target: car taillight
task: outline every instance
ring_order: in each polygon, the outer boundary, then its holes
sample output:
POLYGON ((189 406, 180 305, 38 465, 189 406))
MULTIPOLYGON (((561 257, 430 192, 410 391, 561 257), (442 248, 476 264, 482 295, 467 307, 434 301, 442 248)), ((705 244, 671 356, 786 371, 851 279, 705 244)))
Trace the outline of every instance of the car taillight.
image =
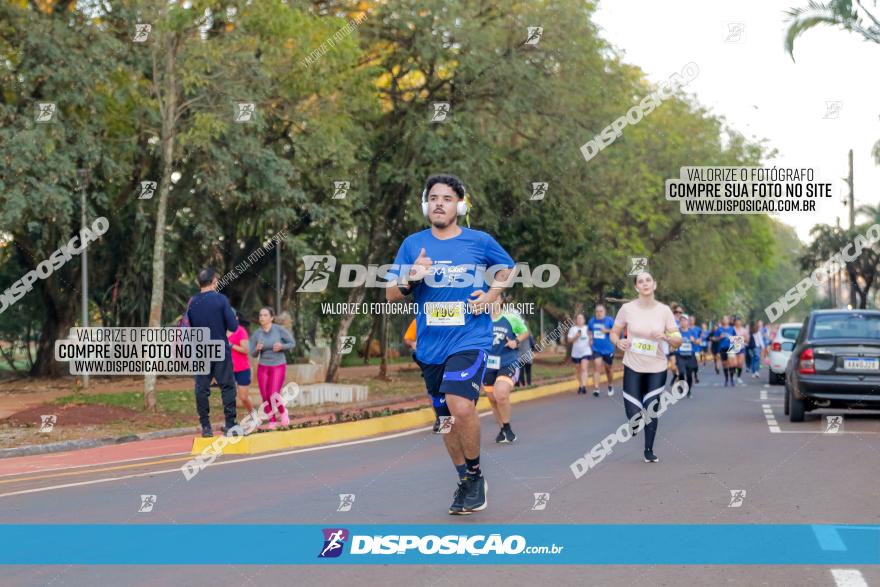
POLYGON ((776 351, 778 352, 782 350, 782 348, 781 343, 777 342, 773 342, 771 347, 772 351, 776 351))
POLYGON ((799 360, 799 373, 804 374, 816 374, 813 352, 811 348, 806 348, 801 354, 799 360))

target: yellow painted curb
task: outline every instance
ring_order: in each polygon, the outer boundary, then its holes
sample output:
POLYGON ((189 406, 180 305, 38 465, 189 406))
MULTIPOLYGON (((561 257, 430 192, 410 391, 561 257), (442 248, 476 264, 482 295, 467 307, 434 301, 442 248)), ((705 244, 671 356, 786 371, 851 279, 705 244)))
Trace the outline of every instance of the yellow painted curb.
MULTIPOLYGON (((229 442, 221 449, 223 454, 251 454, 334 443, 401 431, 431 424, 436 420, 433 408, 426 408, 405 413, 350 422, 290 430, 259 433, 237 438, 237 442, 229 442)), ((511 403, 519 403, 562 393, 577 388, 577 381, 570 381, 541 386, 534 389, 512 393, 510 397, 511 403)), ((193 443, 191 454, 200 454, 214 444, 221 437, 207 438, 195 437, 193 443)), ((483 411, 491 409, 488 398, 484 396, 479 399, 476 409, 483 411)), ((601 380, 606 381, 603 374, 601 380)))

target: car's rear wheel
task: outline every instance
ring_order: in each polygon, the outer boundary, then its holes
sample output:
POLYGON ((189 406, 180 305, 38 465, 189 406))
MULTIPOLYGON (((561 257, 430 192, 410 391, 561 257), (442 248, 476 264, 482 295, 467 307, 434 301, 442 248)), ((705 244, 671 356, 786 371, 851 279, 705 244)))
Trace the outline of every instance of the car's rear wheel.
POLYGON ((780 375, 770 370, 769 372, 768 383, 771 385, 779 385, 784 383, 784 375, 780 375))
POLYGON ((790 393, 786 387, 784 395, 784 413, 785 415, 789 415, 790 411, 789 400, 789 393, 790 393))
POLYGON ((789 414, 791 422, 803 422, 807 410, 806 401, 799 399, 794 395, 793 391, 789 391, 789 408, 790 412, 789 414))

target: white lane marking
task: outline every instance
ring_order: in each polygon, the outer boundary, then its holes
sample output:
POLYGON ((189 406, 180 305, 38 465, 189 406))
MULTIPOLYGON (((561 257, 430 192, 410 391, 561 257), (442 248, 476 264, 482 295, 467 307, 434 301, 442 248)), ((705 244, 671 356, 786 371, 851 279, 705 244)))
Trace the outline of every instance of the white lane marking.
MULTIPOLYGON (((266 459, 349 446, 369 443, 408 436, 433 429, 432 425, 389 435, 340 443, 292 450, 262 455, 238 458, 224 461, 216 461, 209 467, 215 467, 219 466, 266 459)), ((141 477, 171 473, 177 473, 182 474, 181 467, 168 469, 79 482, 30 489, 0 494, 0 498, 21 495, 36 493, 54 490, 109 482, 141 477)), ((492 415, 491 411, 479 414, 480 418, 492 415)))
POLYGON ((760 392, 760 400, 768 400, 767 391, 766 389, 762 389, 760 392))
POLYGON ((0 477, 5 477, 21 475, 26 475, 80 468, 93 466, 97 467, 114 464, 124 463, 148 459, 156 459, 171 456, 177 456, 186 454, 190 454, 190 451, 182 451, 184 452, 166 453, 156 455, 104 462, 101 462, 52 468, 23 471, 15 473, 0 474, 0 477))
POLYGON ((837 586, 838 587, 869 587, 860 570, 854 569, 831 569, 831 573, 837 586))
POLYGON ((773 413, 771 406, 768 404, 762 404, 763 410, 769 429, 771 433, 779 433, 780 429, 773 413))
MULTIPOLYGON (((780 430, 779 433, 800 434, 817 434, 828 435, 830 434, 822 430, 823 431, 811 430, 780 430)), ((833 434, 834 435, 856 435, 860 436, 865 435, 880 435, 880 432, 866 431, 841 431, 833 434)))

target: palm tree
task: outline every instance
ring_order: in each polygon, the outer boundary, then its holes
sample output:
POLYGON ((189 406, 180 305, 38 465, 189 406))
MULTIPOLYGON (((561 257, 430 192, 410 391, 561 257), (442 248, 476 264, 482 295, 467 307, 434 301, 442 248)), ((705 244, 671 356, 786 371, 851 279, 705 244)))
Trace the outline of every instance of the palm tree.
POLYGON ((785 36, 785 49, 794 61, 793 48, 795 39, 808 30, 819 25, 838 26, 848 31, 858 33, 867 40, 880 44, 880 20, 865 8, 861 0, 831 0, 825 4, 809 0, 807 8, 792 8, 785 12, 789 18, 790 24, 785 36))
MULTIPOLYGON (((866 40, 880 44, 880 19, 865 7, 861 0, 855 0, 855 8, 852 0, 831 0, 825 4, 820 3, 809 0, 807 8, 792 8, 786 11, 790 24, 785 37, 785 49, 794 62, 793 49, 794 41, 806 31, 818 25, 838 26, 848 31, 858 33, 866 40)), ((876 164, 880 165, 880 140, 873 146, 872 155, 876 164)), ((872 2, 876 7, 876 0, 872 2)))

